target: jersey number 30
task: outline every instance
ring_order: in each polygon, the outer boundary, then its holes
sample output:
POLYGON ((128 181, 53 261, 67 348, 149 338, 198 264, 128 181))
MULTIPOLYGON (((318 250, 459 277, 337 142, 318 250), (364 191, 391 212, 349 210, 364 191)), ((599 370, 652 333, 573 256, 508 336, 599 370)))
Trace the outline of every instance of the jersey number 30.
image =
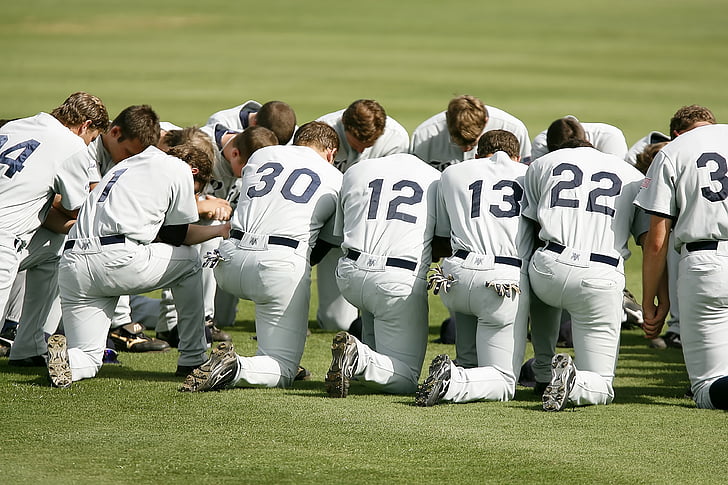
MULTIPOLYGON (((0 152, 0 164, 8 166, 7 167, 3 175, 6 177, 11 178, 18 172, 22 171, 24 167, 23 165, 26 160, 41 143, 33 139, 32 139, 17 144, 6 149, 0 152), (20 151, 14 158, 9 155, 11 154, 20 151)), ((0 135, 0 146, 6 145, 8 138, 6 135, 0 135)))
MULTIPOLYGON (((297 203, 305 204, 311 199, 321 184, 321 179, 317 173, 307 168, 299 168, 292 171, 284 183, 281 189, 281 193, 285 199, 297 203), (303 189, 303 183, 299 183, 298 193, 294 193, 293 189, 298 180, 303 177, 303 181, 308 178, 308 185, 303 189)), ((277 178, 283 172, 283 166, 275 162, 270 162, 262 165, 257 171, 257 173, 270 172, 264 173, 259 180, 265 184, 260 188, 251 185, 246 192, 249 198, 261 197, 264 196, 272 191, 277 178)))

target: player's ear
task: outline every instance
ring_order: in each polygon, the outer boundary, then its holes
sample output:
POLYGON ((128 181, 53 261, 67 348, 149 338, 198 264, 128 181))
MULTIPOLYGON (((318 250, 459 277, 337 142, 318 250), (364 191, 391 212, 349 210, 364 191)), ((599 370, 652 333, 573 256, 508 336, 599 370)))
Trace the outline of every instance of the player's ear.
POLYGON ((121 137, 122 135, 122 131, 120 126, 116 125, 115 125, 110 128, 109 133, 113 138, 117 139, 121 137))
POLYGON ((338 152, 338 148, 334 148, 332 149, 328 149, 327 154, 327 160, 328 162, 333 164, 337 153, 338 152))
POLYGON ((191 171, 193 175, 193 176, 198 174, 199 173, 199 169, 195 167, 191 167, 191 171))
POLYGON ((74 128, 72 128, 72 130, 76 135, 81 136, 85 135, 89 130, 92 123, 92 121, 91 120, 87 120, 82 123, 74 128))

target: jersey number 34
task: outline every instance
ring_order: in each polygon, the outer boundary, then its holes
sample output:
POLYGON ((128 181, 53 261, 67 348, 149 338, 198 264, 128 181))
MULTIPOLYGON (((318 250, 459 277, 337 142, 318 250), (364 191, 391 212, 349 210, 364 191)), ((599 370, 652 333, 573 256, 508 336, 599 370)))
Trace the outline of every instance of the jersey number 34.
MULTIPOLYGON (((23 170, 23 164, 27 159, 40 144, 37 140, 31 139, 14 145, 0 152, 0 165, 4 165, 7 167, 3 174, 6 178, 11 178, 17 173, 23 170), (11 155, 15 155, 14 159, 11 155)), ((6 135, 0 135, 0 147, 5 145, 9 139, 6 135)))

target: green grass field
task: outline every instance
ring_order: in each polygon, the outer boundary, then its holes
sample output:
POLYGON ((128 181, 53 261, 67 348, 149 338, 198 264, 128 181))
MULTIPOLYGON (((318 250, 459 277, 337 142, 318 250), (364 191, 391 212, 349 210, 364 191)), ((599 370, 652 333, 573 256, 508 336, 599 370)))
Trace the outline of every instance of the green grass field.
MULTIPOLYGON (((86 90, 103 98, 112 116, 130 104, 151 103, 162 119, 179 125, 202 124, 212 112, 250 100, 284 99, 296 109, 300 123, 345 106, 357 98, 375 98, 410 131, 426 118, 443 109, 452 95, 471 94, 524 120, 533 137, 557 117, 572 113, 584 121, 603 121, 623 128, 629 145, 651 130, 667 131, 669 117, 683 104, 709 105, 720 122, 728 117, 728 29, 728 4, 714 0, 540 2, 400 1, 345 2, 276 0, 261 2, 124 1, 119 3, 39 0, 1 1, 0 34, 4 72, 0 79, 0 118, 21 117, 53 109, 72 91, 86 90)), ((288 389, 238 389, 195 396, 176 392, 181 379, 173 377, 177 353, 149 355, 121 354, 122 366, 105 366, 96 379, 80 382, 68 390, 49 389, 41 369, 15 370, 0 358, 0 407, 4 420, 0 443, 1 482, 6 483, 675 483, 726 483, 726 414, 698 409, 682 396, 688 384, 679 350, 650 350, 637 330, 624 332, 615 386, 615 404, 555 413, 542 413, 538 397, 519 387, 515 401, 415 408, 410 397, 370 394, 354 382, 350 398, 335 401, 325 397, 323 379, 329 363, 331 334, 319 331, 313 318, 302 364, 313 371, 313 379, 288 389)), ((242 303, 232 335, 240 353, 254 353, 252 306, 242 303)), ((640 295, 639 251, 628 264, 628 287, 640 295)), ((430 331, 433 340, 446 313, 438 299, 432 299, 430 331)), ((454 347, 430 343, 425 367, 437 353, 454 353, 454 347)))

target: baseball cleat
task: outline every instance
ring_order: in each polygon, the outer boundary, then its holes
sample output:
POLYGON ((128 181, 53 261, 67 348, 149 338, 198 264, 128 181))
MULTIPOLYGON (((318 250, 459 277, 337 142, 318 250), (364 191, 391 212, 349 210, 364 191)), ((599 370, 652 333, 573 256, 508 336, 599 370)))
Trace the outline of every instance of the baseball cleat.
POLYGON ((177 325, 171 329, 166 331, 156 331, 156 338, 163 341, 168 343, 170 347, 178 348, 179 342, 179 337, 177 325))
POLYGON ((649 343, 649 347, 654 349, 663 350, 667 348, 667 344, 663 338, 661 337, 657 337, 653 339, 650 339, 649 343))
POLYGON ((55 334, 48 339, 48 357, 47 368, 52 387, 63 388, 67 388, 71 386, 72 382, 72 376, 69 361, 66 340, 66 336, 55 334))
POLYGON ((682 345, 680 335, 674 332, 669 331, 664 334, 663 339, 667 347, 672 348, 682 349, 682 345))
POLYGON ((623 328, 641 327, 644 322, 643 317, 643 310, 641 305, 636 300, 635 296, 630 291, 625 288, 623 291, 623 328))
POLYGON ((107 347, 104 351, 102 361, 103 364, 110 364, 121 365, 121 363, 118 359, 118 354, 115 350, 107 347))
POLYGON ((237 355, 234 351, 233 343, 228 342, 222 342, 212 351, 207 361, 195 369, 188 375, 179 389, 180 392, 202 392, 222 389, 234 380, 239 366, 237 355))
POLYGON ((355 338, 345 331, 336 334, 332 343, 332 359, 331 364, 325 379, 326 389, 329 397, 336 398, 347 398, 350 382, 353 377, 358 363, 358 353, 355 338))
POLYGON ((542 396, 543 408, 546 411, 561 411, 565 406, 568 401, 569 394, 574 385, 576 377, 576 370, 573 364, 572 358, 567 354, 563 353, 558 353, 552 358, 551 369, 552 377, 542 396))
POLYGON ((429 368, 429 374, 425 381, 419 385, 415 394, 415 404, 418 406, 429 407, 434 405, 443 399, 449 387, 451 375, 451 359, 445 354, 440 354, 434 358, 429 368))
POLYGON ((113 341, 116 349, 120 351, 137 352, 161 352, 170 350, 170 344, 160 339, 150 337, 143 333, 145 328, 141 323, 133 322, 110 330, 108 337, 113 341))
POLYGON ((215 321, 210 317, 206 317, 205 321, 205 325, 210 331, 210 337, 213 342, 227 342, 232 341, 232 337, 227 333, 222 330, 216 326, 215 321))
POLYGON ((296 376, 294 377, 294 381, 310 380, 312 376, 311 372, 305 368, 299 365, 298 368, 296 376))

